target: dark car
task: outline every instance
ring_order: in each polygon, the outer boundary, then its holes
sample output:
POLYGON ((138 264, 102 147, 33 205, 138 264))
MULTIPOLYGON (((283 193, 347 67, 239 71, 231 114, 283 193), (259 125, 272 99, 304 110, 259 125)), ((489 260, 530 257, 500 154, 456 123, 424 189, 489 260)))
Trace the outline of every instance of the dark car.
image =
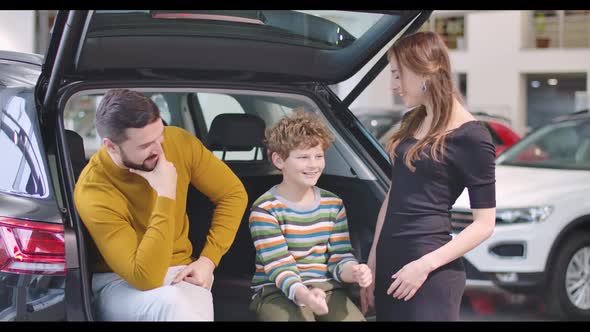
POLYGON ((356 116, 375 138, 380 138, 402 119, 403 114, 403 110, 399 109, 381 108, 368 108, 362 110, 362 113, 355 113, 356 116))
POLYGON ((66 280, 65 276, 66 266, 63 215, 57 203, 57 198, 52 187, 48 165, 49 159, 43 143, 39 116, 35 103, 33 91, 41 70, 43 56, 2 51, 0 55, 0 148, 2 161, 0 165, 0 321, 15 320, 64 320, 64 295, 66 280))
MULTIPOLYGON (((327 165, 318 186, 339 194, 346 204, 353 247, 360 260, 366 260, 379 209, 389 185, 390 164, 387 155, 349 110, 349 105, 387 64, 386 45, 394 38, 417 30, 430 17, 430 11, 347 12, 344 27, 313 12, 301 11, 98 11, 58 11, 45 59, 36 56, 0 51, 0 98, 1 116, 0 149, 2 157, 0 176, 0 320, 94 320, 91 289, 90 248, 93 244, 74 206, 73 191, 79 173, 100 144, 93 122, 96 107, 106 90, 113 88, 130 88, 144 93, 156 101, 166 125, 179 126, 192 133, 229 165, 242 181, 248 193, 250 204, 271 186, 280 182, 281 177, 267 159, 262 142, 245 142, 244 136, 262 137, 261 128, 248 126, 252 116, 260 117, 268 127, 300 107, 318 114, 335 133, 335 143, 326 153, 327 165), (341 100, 328 86, 346 80, 373 58, 378 59, 350 95, 341 100), (224 118, 225 126, 211 127, 212 120, 227 112, 237 115, 224 118), (353 34, 346 25, 351 19, 358 21, 353 34)), ((255 254, 248 227, 248 215, 246 211, 233 244, 216 269, 213 293, 216 320, 254 320, 248 309, 255 254)), ((190 223, 189 235, 196 255, 203 249, 214 204, 190 186, 186 205, 190 223)), ((358 302, 358 288, 350 287, 351 296, 358 302)))
MULTIPOLYGON (((357 115, 358 118, 374 137, 380 142, 384 147, 393 133, 399 129, 399 124, 405 111, 390 109, 377 109, 375 110, 366 110, 362 113, 357 115)), ((511 129, 507 119, 479 112, 474 112, 473 115, 487 128, 490 133, 491 137, 496 149, 496 156, 497 156, 520 140, 520 136, 511 129)))

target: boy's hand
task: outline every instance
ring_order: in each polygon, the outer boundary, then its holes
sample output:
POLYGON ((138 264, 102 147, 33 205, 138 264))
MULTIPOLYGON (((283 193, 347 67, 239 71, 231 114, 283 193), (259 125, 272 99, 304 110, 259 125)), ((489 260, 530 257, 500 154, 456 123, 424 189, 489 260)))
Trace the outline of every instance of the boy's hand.
POLYGON ((296 303, 305 305, 309 307, 316 315, 325 315, 329 312, 326 300, 326 295, 324 291, 318 288, 309 289, 306 287, 299 287, 296 292, 296 296, 295 297, 296 303))
POLYGON ((371 285, 373 280, 372 273, 371 269, 365 264, 358 264, 353 267, 352 274, 353 279, 358 283, 360 287, 364 288, 369 286, 371 285))
POLYGON ((368 261, 367 265, 372 273, 372 280, 371 284, 367 287, 360 289, 361 301, 361 309, 362 313, 366 315, 369 310, 374 307, 374 296, 375 284, 374 275, 376 262, 375 254, 375 250, 371 250, 368 261))

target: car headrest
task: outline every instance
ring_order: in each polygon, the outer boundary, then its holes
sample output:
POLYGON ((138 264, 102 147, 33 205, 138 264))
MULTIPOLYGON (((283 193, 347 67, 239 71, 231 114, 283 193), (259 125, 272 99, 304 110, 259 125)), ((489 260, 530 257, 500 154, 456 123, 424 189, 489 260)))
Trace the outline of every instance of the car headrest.
POLYGON ((258 116, 247 114, 231 114, 227 113, 216 116, 213 120, 209 131, 204 141, 206 147, 213 151, 249 151, 256 147, 264 148, 264 138, 266 126, 263 120, 258 116))
POLYGON ((85 152, 82 138, 77 132, 70 130, 65 130, 66 134, 66 138, 70 153, 72 160, 79 161, 85 161, 85 152))
POLYGON ((66 135, 66 139, 68 146, 70 154, 71 161, 73 168, 75 174, 76 180, 86 164, 86 160, 84 146, 82 137, 76 132, 71 130, 65 130, 66 135))

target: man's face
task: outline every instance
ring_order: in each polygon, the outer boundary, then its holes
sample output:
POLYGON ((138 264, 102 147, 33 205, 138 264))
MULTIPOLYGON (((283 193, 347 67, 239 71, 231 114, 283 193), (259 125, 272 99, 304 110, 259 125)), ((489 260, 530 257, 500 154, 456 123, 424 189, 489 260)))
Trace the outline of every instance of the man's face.
POLYGON ((164 127, 160 118, 142 128, 130 128, 126 129, 126 133, 127 139, 123 142, 117 145, 118 154, 122 163, 125 167, 147 171, 152 171, 156 166, 160 156, 163 152, 162 145, 164 139, 163 135, 164 127))

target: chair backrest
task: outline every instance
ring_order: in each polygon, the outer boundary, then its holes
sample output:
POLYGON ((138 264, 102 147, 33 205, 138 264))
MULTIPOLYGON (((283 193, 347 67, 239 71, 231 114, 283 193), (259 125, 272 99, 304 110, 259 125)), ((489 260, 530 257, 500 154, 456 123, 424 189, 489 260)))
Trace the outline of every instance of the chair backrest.
POLYGON ((230 151, 251 151, 254 147, 256 150, 254 158, 256 161, 257 153, 264 148, 263 142, 265 131, 265 124, 263 120, 257 116, 248 114, 239 114, 227 113, 216 116, 213 120, 209 131, 204 141, 205 146, 209 149, 215 151, 223 151, 222 160, 225 160, 225 152, 230 151))
MULTIPOLYGON (((262 160, 254 156, 253 160, 225 160, 225 152, 222 158, 224 161, 241 180, 248 194, 248 206, 242 218, 239 228, 232 246, 222 258, 217 270, 221 274, 233 276, 242 276, 249 279, 254 271, 255 250, 250 235, 248 221, 251 203, 273 185, 279 182, 280 178, 272 174, 277 172, 266 157, 263 140, 266 126, 263 120, 257 116, 246 114, 219 114, 212 122, 209 132, 203 141, 207 148, 213 151, 231 152, 236 151, 250 151, 257 148, 257 153, 262 153, 262 160)), ((194 255, 198 254, 204 245, 209 227, 212 214, 213 204, 192 187, 188 190, 187 211, 191 225, 189 229, 189 235, 194 247, 194 255)))
POLYGON ((81 172, 86 165, 87 164, 85 154, 84 146, 82 137, 76 132, 71 130, 65 130, 66 136, 66 141, 68 145, 72 165, 76 182, 81 172))
POLYGON ((266 149, 264 143, 264 139, 266 126, 264 121, 260 117, 249 114, 220 114, 213 119, 210 129, 204 140, 205 146, 210 150, 223 152, 221 159, 241 178, 248 176, 265 175, 277 173, 266 155, 266 149), (256 149, 252 160, 227 160, 226 156, 226 152, 244 151, 250 151, 256 149), (257 158, 261 155, 261 159, 257 158))

